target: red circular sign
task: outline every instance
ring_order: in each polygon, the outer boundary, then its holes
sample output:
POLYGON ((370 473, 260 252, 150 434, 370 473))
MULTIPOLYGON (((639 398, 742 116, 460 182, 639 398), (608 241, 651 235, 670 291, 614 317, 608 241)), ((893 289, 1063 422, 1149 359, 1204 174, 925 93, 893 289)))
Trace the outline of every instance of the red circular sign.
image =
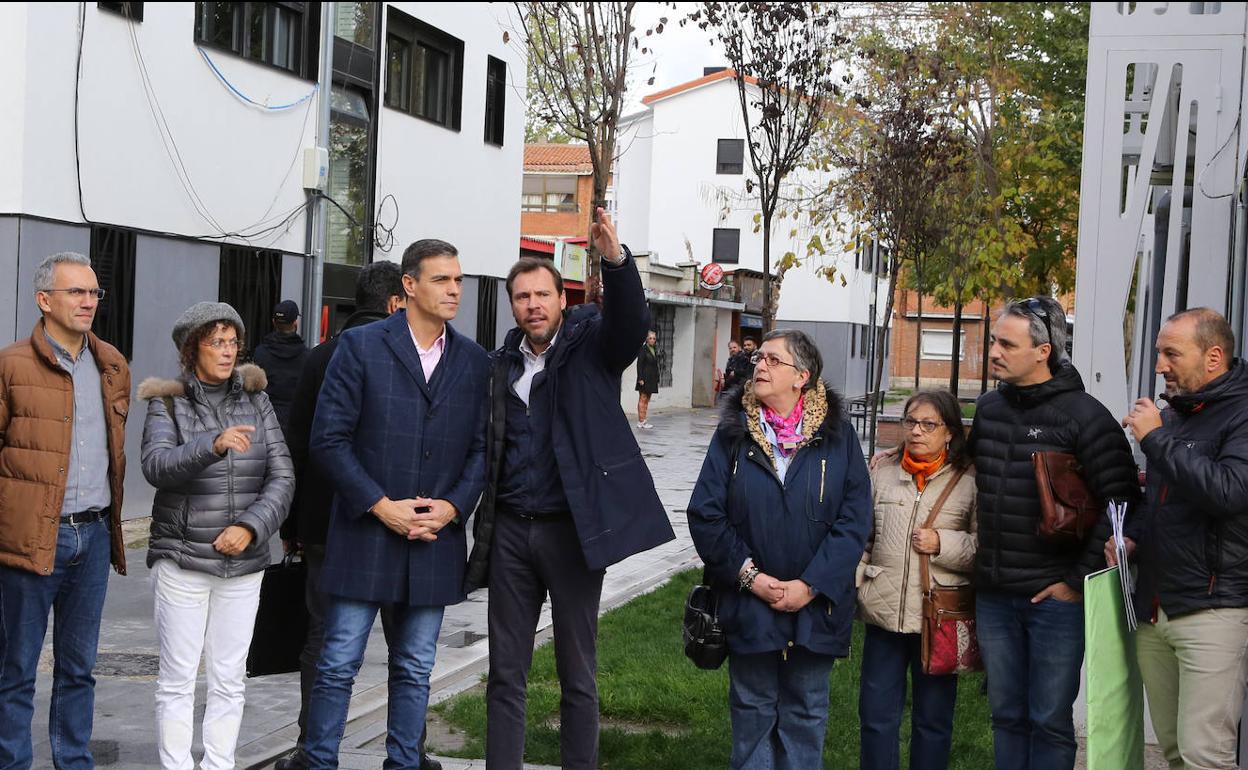
POLYGON ((724 280, 724 271, 722 267, 714 263, 709 263, 701 269, 701 283, 702 287, 708 290, 718 290, 723 286, 724 280))

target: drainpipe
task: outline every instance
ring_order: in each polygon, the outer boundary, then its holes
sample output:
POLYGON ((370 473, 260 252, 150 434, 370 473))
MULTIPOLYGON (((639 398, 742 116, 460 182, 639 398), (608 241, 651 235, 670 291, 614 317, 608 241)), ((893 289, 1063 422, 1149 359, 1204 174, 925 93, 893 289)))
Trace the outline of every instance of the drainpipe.
MULTIPOLYGON (((304 316, 303 335, 307 344, 316 346, 321 340, 322 296, 328 208, 327 202, 323 198, 313 201, 309 207, 311 215, 308 219, 307 250, 311 258, 304 276, 304 316)), ((319 148, 330 148, 330 120, 333 62, 333 23, 335 2, 320 3, 321 11, 321 32, 317 103, 318 113, 315 138, 315 146, 319 148)))

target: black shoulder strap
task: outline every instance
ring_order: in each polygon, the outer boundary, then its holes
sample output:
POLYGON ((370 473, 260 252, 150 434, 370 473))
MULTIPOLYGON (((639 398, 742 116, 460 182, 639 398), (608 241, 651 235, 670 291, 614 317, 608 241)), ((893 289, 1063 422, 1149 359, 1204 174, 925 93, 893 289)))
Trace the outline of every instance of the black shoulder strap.
POLYGON ((173 398, 170 396, 163 396, 162 400, 166 408, 168 415, 174 426, 176 438, 179 445, 183 443, 182 438, 175 411, 173 398))

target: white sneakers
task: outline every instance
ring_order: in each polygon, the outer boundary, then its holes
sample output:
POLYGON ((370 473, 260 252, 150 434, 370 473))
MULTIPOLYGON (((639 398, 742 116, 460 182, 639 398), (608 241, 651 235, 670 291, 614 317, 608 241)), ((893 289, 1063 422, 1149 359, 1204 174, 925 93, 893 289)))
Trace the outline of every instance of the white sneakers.
POLYGON ((641 429, 651 429, 655 426, 647 421, 639 421, 636 426, 641 429))

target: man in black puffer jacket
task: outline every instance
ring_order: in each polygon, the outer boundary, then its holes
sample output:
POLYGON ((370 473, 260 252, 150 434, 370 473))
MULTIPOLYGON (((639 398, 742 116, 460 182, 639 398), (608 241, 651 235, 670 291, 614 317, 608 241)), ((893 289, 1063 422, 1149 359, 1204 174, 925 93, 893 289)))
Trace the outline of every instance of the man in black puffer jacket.
POLYGON ((273 331, 266 335, 253 353, 253 361, 265 371, 268 383, 266 390, 276 412, 283 433, 289 432, 290 414, 296 388, 305 359, 309 352, 298 332, 299 308, 293 300, 283 300, 276 305, 273 314, 273 331))
POLYGON ((1036 533, 1042 515, 1031 455, 1038 450, 1074 453, 1092 492, 1102 501, 1135 501, 1139 495, 1136 467, 1124 432, 1108 410, 1086 391, 1078 373, 1065 357, 1066 317, 1057 301, 1045 297, 1009 303, 994 326, 990 357, 994 377, 1004 384, 979 399, 970 440, 977 472, 979 544, 975 569, 978 637, 986 667, 997 770, 1057 770, 1073 768, 1076 751, 1072 707, 1078 691, 1084 650, 1082 584, 1084 576, 1105 566, 1103 546, 1111 531, 1107 516, 1102 516, 1097 529, 1080 545, 1053 543, 1036 533))
POLYGON ((1217 312, 1202 307, 1175 314, 1163 325, 1158 336, 1156 372, 1165 376, 1168 409, 1160 412, 1150 399, 1140 399, 1122 423, 1131 429, 1148 461, 1148 481, 1138 553, 1139 581, 1135 598, 1137 615, 1142 621, 1135 640, 1155 732, 1171 767, 1237 768, 1236 744, 1248 673, 1248 364, 1233 358, 1235 342, 1230 324, 1217 312))

